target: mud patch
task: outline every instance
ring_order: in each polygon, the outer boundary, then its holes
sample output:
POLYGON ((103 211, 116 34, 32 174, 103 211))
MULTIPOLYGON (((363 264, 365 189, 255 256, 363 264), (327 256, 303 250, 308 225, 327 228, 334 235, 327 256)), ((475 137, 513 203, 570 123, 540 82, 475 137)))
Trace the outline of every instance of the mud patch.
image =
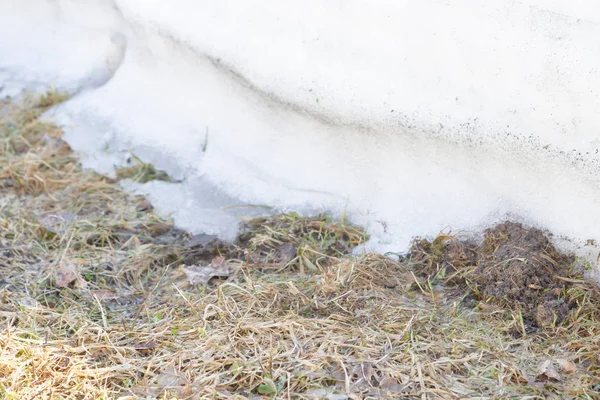
POLYGON ((477 302, 497 305, 513 312, 525 331, 541 328, 556 326, 564 322, 572 310, 578 307, 577 301, 568 294, 574 283, 581 282, 581 276, 573 271, 572 266, 575 258, 558 252, 544 233, 538 229, 525 227, 520 223, 505 222, 485 231, 484 241, 479 245, 461 242, 452 236, 441 235, 433 241, 421 240, 413 245, 409 258, 418 272, 430 281, 439 282, 468 289, 469 296, 477 302))

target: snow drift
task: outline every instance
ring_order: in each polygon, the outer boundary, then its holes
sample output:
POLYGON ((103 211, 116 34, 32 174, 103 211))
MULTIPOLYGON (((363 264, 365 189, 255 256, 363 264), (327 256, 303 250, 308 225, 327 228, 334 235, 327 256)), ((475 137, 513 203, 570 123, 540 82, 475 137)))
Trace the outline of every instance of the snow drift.
POLYGON ((444 229, 474 231, 508 216, 539 226, 577 244, 600 237, 600 182, 598 149, 600 145, 600 8, 591 0, 570 1, 510 0, 407 1, 292 1, 114 0, 3 0, 0 6, 0 95, 15 95, 24 90, 41 90, 50 85, 74 94, 71 100, 54 110, 52 117, 65 127, 66 138, 87 166, 110 174, 114 166, 125 162, 130 151, 184 181, 178 184, 157 182, 129 187, 147 193, 163 212, 172 214, 180 227, 232 238, 238 217, 258 210, 247 205, 348 214, 353 221, 367 226, 374 238, 369 245, 376 250, 404 250, 414 235, 433 235, 444 229))

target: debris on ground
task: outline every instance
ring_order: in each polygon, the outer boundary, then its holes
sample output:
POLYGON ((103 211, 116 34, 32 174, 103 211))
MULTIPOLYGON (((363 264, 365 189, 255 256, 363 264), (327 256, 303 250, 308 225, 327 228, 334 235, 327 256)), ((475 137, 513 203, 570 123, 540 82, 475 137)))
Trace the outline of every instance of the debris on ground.
POLYGON ((208 266, 196 266, 194 265, 182 268, 190 284, 197 285, 207 286, 210 280, 214 278, 228 278, 231 274, 230 268, 224 257, 220 256, 214 259, 208 266))
POLYGON ((529 333, 539 328, 555 327, 564 323, 571 323, 569 316, 576 317, 584 301, 600 302, 600 293, 596 286, 583 280, 582 274, 573 269, 574 257, 562 254, 552 245, 548 237, 539 229, 512 222, 505 222, 486 230, 482 244, 466 243, 447 235, 441 235, 431 242, 424 240, 416 240, 410 253, 410 258, 417 271, 431 281, 468 288, 469 298, 487 306, 496 305, 512 313, 521 334, 529 333), (588 294, 582 298, 582 290, 588 294))

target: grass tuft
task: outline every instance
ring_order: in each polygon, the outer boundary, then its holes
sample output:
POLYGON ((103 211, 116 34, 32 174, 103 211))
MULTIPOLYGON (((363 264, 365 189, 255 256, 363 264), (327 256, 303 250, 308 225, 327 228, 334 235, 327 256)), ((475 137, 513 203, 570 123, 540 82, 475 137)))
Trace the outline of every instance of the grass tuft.
POLYGON ((153 180, 157 180, 169 182, 173 182, 173 181, 166 172, 157 169, 152 165, 144 162, 135 155, 131 155, 134 165, 129 166, 117 169, 116 173, 119 180, 126 179, 130 179, 139 183, 146 183, 153 180))

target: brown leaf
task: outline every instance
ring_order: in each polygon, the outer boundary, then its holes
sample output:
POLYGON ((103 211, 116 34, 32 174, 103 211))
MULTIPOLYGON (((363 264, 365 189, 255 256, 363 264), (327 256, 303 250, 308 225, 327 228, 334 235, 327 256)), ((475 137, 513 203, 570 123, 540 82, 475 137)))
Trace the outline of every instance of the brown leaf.
POLYGON ((136 210, 140 212, 148 211, 153 209, 153 207, 151 203, 145 198, 142 197, 142 198, 137 199, 136 210))
POLYGON ((194 236, 185 244, 186 249, 187 248, 201 247, 203 248, 207 246, 209 244, 216 241, 218 236, 203 234, 199 234, 194 236))
POLYGON ((164 234, 170 231, 173 227, 173 225, 160 222, 158 222, 147 225, 147 229, 153 237, 154 236, 159 236, 164 234))
POLYGON ((536 380, 551 380, 560 381, 561 377, 556 370, 553 365, 552 360, 546 360, 540 365, 536 380))
POLYGON ((137 350, 150 350, 155 348, 156 346, 157 348, 157 343, 154 341, 148 341, 148 342, 136 344, 134 347, 137 350))
POLYGON ((374 367, 372 363, 368 362, 362 362, 354 367, 351 371, 350 375, 357 380, 353 381, 353 385, 356 389, 365 388, 371 386, 371 380, 374 375, 374 367))
POLYGON ((183 269, 189 282, 193 285, 199 285, 206 286, 211 279, 216 277, 225 278, 230 276, 229 266, 224 257, 216 257, 212 260, 211 265, 202 267, 196 266, 191 266, 183 269))
POLYGON ((96 359, 107 356, 109 353, 108 349, 102 348, 101 349, 97 349, 90 352, 90 356, 92 359, 96 359))
POLYGON ((158 397, 159 393, 159 389, 155 385, 151 385, 146 379, 141 379, 138 384, 134 386, 130 389, 133 394, 140 397, 145 398, 151 397, 153 398, 158 397))
POLYGON ((70 263, 64 263, 66 264, 61 264, 55 273, 55 282, 56 286, 63 288, 69 287, 68 286, 73 283, 76 283, 82 279, 80 274, 75 265, 70 263))
POLYGON ((213 259, 211 262, 211 266, 215 269, 221 270, 221 269, 225 268, 229 269, 227 267, 225 258, 223 256, 219 256, 214 258, 213 259))
POLYGON ((90 292, 100 300, 105 300, 118 299, 119 297, 114 291, 108 290, 93 290, 90 292))
POLYGON ((61 213, 57 214, 48 214, 42 217, 39 221, 40 225, 47 230, 51 232, 56 234, 60 234, 64 233, 65 228, 68 224, 72 222, 75 217, 75 214, 69 213, 61 213))
POLYGON ((157 385, 162 388, 169 387, 179 387, 180 385, 180 380, 178 376, 173 374, 167 373, 164 373, 160 374, 155 377, 157 385))
POLYGON ((568 374, 574 373, 577 369, 576 365, 573 363, 565 359, 556 359, 555 361, 561 368, 562 366, 563 371, 568 374))
POLYGON ((359 376, 365 380, 366 382, 370 382, 374 372, 373 364, 369 362, 364 362, 360 364, 360 370, 361 374, 359 376))
POLYGON ((294 259, 297 255, 297 248, 294 246, 290 244, 284 244, 279 247, 277 251, 280 259, 280 263, 284 265, 288 263, 294 259))
POLYGON ((174 367, 168 367, 159 374, 154 377, 157 385, 162 389, 171 389, 170 391, 174 390, 179 394, 183 391, 190 382, 180 373, 176 371, 174 367))
POLYGON ((403 390, 403 388, 397 381, 386 374, 385 373, 383 378, 380 382, 379 387, 390 392, 401 393, 403 390))

